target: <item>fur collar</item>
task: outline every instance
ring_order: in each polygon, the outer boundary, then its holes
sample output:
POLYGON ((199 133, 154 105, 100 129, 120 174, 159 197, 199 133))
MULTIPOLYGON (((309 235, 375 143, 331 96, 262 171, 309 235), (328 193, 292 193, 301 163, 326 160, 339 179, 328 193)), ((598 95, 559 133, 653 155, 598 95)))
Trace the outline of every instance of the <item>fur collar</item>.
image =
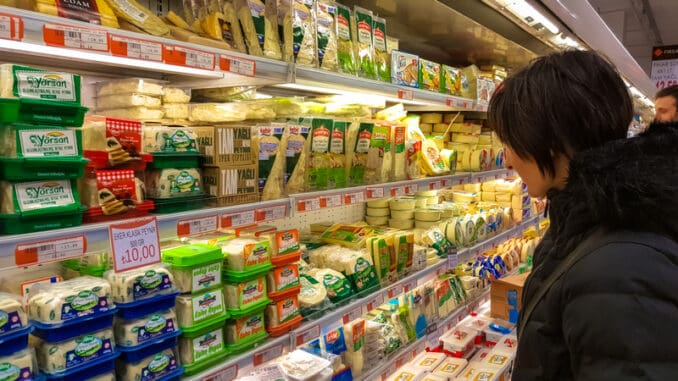
POLYGON ((563 249, 566 243, 576 243, 595 226, 606 226, 611 228, 659 233, 678 241, 678 122, 654 124, 644 133, 636 137, 609 142, 601 146, 577 153, 570 162, 570 170, 566 188, 560 191, 550 191, 548 195, 554 245, 563 249))

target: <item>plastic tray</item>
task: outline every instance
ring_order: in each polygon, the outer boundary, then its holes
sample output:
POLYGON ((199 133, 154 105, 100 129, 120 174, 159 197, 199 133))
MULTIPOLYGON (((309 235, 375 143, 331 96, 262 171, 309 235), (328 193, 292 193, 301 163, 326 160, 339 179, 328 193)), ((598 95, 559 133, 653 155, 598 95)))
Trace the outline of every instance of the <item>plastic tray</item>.
POLYGON ((271 262, 274 267, 279 267, 295 263, 300 261, 301 255, 301 251, 296 252, 283 255, 275 256, 271 256, 271 262))
POLYGON ((237 319, 242 317, 256 313, 266 308, 266 306, 272 302, 268 297, 264 297, 262 300, 250 306, 243 309, 233 309, 227 308, 227 310, 233 319, 237 319))
POLYGON ((136 204, 134 208, 128 209, 128 211, 124 213, 113 215, 105 215, 102 211, 102 207, 91 207, 84 215, 82 220, 86 223, 95 223, 119 220, 146 216, 149 212, 155 208, 153 201, 143 201, 142 203, 136 204))
POLYGON ((175 307, 176 301, 176 297, 180 294, 177 292, 169 294, 157 295, 153 297, 128 303, 116 303, 116 307, 118 308, 118 316, 122 318, 131 320, 140 318, 156 312, 170 309, 175 307))
POLYGON ((117 165, 113 167, 109 165, 109 156, 107 152, 103 151, 85 150, 83 154, 84 157, 90 160, 86 167, 89 169, 107 169, 111 168, 120 169, 131 169, 135 171, 144 171, 149 163, 153 163, 153 156, 145 153, 141 153, 140 156, 120 165, 117 165))
POLYGON ((118 347, 120 354, 120 360, 130 363, 135 363, 155 354, 164 351, 164 350, 176 347, 179 340, 179 335, 182 335, 180 330, 176 333, 163 339, 154 340, 150 341, 148 345, 144 344, 139 346, 139 349, 133 350, 123 350, 123 347, 118 347))
POLYGON ((181 327, 184 334, 187 336, 191 335, 197 332, 202 331, 209 327, 214 326, 221 324, 223 325, 231 316, 228 312, 224 312, 226 313, 221 316, 219 316, 194 326, 186 327, 181 327))
POLYGON ((0 336, 0 357, 5 356, 11 355, 11 354, 22 350, 28 347, 28 338, 29 334, 33 331, 34 327, 30 326, 12 332, 4 335, 0 336))
POLYGON ((44 215, 23 216, 15 214, 0 214, 0 234, 22 234, 62 228, 81 226, 83 219, 83 215, 87 209, 85 206, 81 206, 79 210, 74 212, 68 212, 44 215))
POLYGON ((77 179, 83 177, 88 160, 78 157, 71 158, 56 158, 52 159, 34 158, 0 158, 0 177, 10 181, 54 180, 69 179, 77 179))
POLYGON ((67 127, 81 127, 83 123, 85 114, 89 110, 85 107, 70 105, 66 105, 60 102, 28 99, 8 98, 0 98, 0 123, 15 123, 19 122, 35 124, 57 125, 67 127))
POLYGON ((66 321, 62 323, 53 325, 31 320, 31 324, 36 327, 33 334, 47 342, 58 342, 78 336, 111 327, 113 323, 113 319, 117 309, 113 308, 106 312, 88 316, 80 319, 74 319, 66 321))
POLYGON ((138 346, 132 347, 128 347, 118 346, 117 348, 121 353, 120 359, 129 363, 135 363, 155 354, 174 347, 178 344, 178 337, 182 334, 181 330, 177 330, 177 331, 164 337, 160 337, 138 346))
POLYGON ((244 271, 223 270, 222 274, 224 282, 233 283, 240 283, 255 279, 259 277, 267 275, 268 273, 273 267, 271 264, 264 264, 255 266, 252 270, 244 271))
POLYGON ((153 159, 152 163, 149 164, 150 167, 156 169, 169 169, 174 168, 178 169, 199 168, 204 160, 205 156, 201 153, 189 152, 164 152, 160 153, 156 152, 157 153, 152 153, 153 159))
POLYGON ((293 319, 285 323, 278 326, 270 327, 266 327, 267 332, 269 333, 271 337, 278 337, 288 333, 292 330, 297 328, 301 325, 303 318, 302 316, 298 316, 293 319))
POLYGON ((201 372, 217 365, 223 362, 231 353, 225 348, 223 351, 215 355, 211 358, 197 363, 188 365, 184 365, 185 371, 184 375, 191 376, 201 372))
POLYGON ((103 374, 113 372, 115 369, 115 359, 121 354, 116 351, 112 354, 103 358, 94 360, 60 373, 43 375, 46 380, 55 381, 74 381, 87 380, 103 374))
POLYGON ((160 214, 167 213, 174 213, 203 208, 211 198, 205 195, 195 195, 197 196, 192 196, 170 199, 151 199, 155 205, 154 213, 160 214))

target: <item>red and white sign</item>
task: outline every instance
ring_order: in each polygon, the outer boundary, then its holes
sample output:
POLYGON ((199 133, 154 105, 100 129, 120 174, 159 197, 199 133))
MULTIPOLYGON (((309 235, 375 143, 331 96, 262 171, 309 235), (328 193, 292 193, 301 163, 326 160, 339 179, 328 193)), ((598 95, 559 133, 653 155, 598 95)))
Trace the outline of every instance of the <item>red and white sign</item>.
POLYGON ((180 237, 192 235, 199 234, 209 233, 217 231, 219 227, 217 214, 198 218, 179 220, 177 223, 177 235, 180 237))
POLYGON ((269 222, 281 219, 286 217, 288 209, 288 204, 282 204, 263 208, 255 209, 255 219, 257 223, 269 222))
POLYGON ((6 14, 0 13, 0 39, 5 39, 9 40, 22 41, 24 36, 24 25, 22 17, 6 14))
POLYGON ((367 187, 366 190, 367 198, 368 200, 372 199, 376 199, 383 198, 384 196, 384 188, 382 187, 367 187))
POLYGON ((312 198, 310 199, 299 200, 297 203, 297 211, 300 212, 307 212, 319 210, 323 207, 324 207, 320 201, 325 199, 317 198, 312 198))
POLYGON ((163 61, 168 64, 190 67, 207 70, 214 70, 216 58, 214 53, 199 50, 180 46, 171 46, 163 45, 163 61))
POLYGON ((84 235, 41 241, 24 244, 18 244, 15 248, 15 264, 18 266, 25 266, 65 260, 71 258, 81 257, 85 255, 87 248, 87 241, 84 235))
POLYGON ((255 210, 249 210, 247 211, 238 212, 234 213, 224 214, 221 217, 221 228, 227 228, 251 225, 255 224, 255 210))
POLYGON ((219 66, 222 71, 229 72, 236 74, 254 77, 256 76, 256 61, 248 59, 236 57, 230 55, 220 54, 220 62, 219 66))
POLYGON ((110 238, 114 260, 114 268, 116 272, 120 272, 152 264, 159 263, 161 261, 159 240, 158 225, 156 217, 150 217, 136 220, 132 222, 110 225, 109 230, 110 238))
POLYGON ((50 23, 43 26, 43 40, 46 45, 60 47, 105 52, 109 52, 109 43, 108 32, 98 29, 72 26, 60 24, 50 23))
POLYGON ((413 100, 414 98, 414 93, 412 90, 406 89, 399 89, 397 93, 397 98, 405 100, 413 100))
POLYGON ((203 381, 231 381, 237 378, 238 368, 237 363, 223 369, 204 377, 203 381))
POLYGON ((354 192, 348 193, 344 195, 344 205, 352 205, 362 203, 365 201, 365 192, 361 191, 357 192, 354 192))
POLYGON ((149 61, 162 62, 163 43, 145 40, 114 35, 110 35, 110 50, 112 55, 149 61))
POLYGON ((293 333, 293 339, 292 343, 295 347, 295 348, 300 346, 304 344, 319 338, 320 334, 320 326, 316 324, 293 333))

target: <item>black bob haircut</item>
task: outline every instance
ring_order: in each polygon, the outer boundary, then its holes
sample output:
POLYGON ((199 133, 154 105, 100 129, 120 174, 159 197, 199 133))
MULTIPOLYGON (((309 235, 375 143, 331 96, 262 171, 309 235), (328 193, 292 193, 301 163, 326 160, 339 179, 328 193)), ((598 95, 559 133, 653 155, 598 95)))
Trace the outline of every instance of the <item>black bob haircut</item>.
POLYGON ((656 99, 669 96, 673 97, 677 104, 678 102, 678 85, 673 85, 662 89, 656 93, 655 98, 656 99))
POLYGON ((502 142, 524 160, 534 160, 543 174, 555 175, 555 159, 561 155, 570 158, 577 152, 599 146, 608 141, 625 138, 632 119, 634 110, 631 98, 623 81, 613 66, 596 52, 569 50, 537 58, 527 66, 505 80, 492 97, 488 111, 488 123, 502 142))

